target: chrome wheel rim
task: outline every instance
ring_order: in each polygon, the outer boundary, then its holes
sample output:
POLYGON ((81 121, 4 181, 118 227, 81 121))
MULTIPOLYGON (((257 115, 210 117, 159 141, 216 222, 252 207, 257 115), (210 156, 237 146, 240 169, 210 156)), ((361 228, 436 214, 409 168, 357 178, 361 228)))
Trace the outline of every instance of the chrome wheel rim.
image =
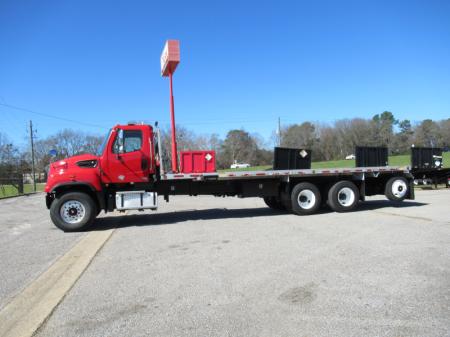
POLYGON ((84 219, 86 212, 84 205, 80 202, 75 200, 68 200, 61 206, 60 213, 61 218, 67 223, 74 224, 81 222, 84 219))
POLYGON ((392 184, 392 193, 395 197, 400 198, 404 197, 406 195, 407 191, 407 185, 403 180, 399 179, 397 180, 395 180, 392 184))
POLYGON ((303 209, 310 209, 315 206, 316 201, 316 197, 313 191, 306 189, 300 192, 298 196, 298 205, 303 209))
POLYGON ((355 194, 354 192, 351 188, 345 187, 341 189, 340 189, 338 193, 338 198, 337 198, 340 205, 344 207, 348 207, 350 206, 354 203, 355 199, 355 194))

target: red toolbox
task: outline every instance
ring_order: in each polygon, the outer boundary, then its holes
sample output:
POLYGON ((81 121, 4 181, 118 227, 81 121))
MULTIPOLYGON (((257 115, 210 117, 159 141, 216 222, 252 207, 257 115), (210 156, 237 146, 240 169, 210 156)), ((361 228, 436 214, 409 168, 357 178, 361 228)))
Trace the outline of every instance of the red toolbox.
POLYGON ((181 173, 198 173, 215 172, 216 170, 215 159, 216 161, 215 151, 211 150, 207 151, 180 151, 180 159, 181 173))

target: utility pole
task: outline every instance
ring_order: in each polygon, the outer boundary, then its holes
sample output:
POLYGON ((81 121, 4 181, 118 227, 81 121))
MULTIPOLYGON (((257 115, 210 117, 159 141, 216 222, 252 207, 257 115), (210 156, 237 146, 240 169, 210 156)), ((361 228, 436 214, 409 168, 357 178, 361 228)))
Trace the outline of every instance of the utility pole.
POLYGON ((281 135, 281 120, 279 116, 278 121, 278 146, 281 147, 282 136, 281 135))
POLYGON ((35 164, 34 145, 34 138, 32 121, 30 119, 30 138, 31 148, 32 166, 32 170, 33 188, 34 192, 36 192, 36 185, 35 168, 35 164))

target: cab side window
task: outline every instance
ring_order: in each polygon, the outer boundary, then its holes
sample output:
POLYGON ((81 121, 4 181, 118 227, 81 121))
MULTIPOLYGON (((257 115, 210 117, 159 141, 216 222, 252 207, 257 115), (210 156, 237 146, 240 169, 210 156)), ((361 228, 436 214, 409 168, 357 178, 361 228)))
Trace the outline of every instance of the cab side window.
MULTIPOLYGON (((141 149, 142 143, 142 132, 138 130, 124 130, 123 132, 124 144, 124 153, 126 153, 136 151, 141 149)), ((116 139, 113 145, 113 153, 119 153, 119 146, 118 141, 116 136, 116 139)))

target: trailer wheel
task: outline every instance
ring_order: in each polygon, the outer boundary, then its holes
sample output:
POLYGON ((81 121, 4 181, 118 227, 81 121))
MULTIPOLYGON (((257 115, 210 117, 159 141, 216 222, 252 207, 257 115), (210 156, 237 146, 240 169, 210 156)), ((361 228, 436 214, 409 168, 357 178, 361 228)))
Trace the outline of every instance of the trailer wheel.
POLYGON ((286 208, 278 197, 264 197, 263 199, 267 206, 271 208, 272 209, 281 211, 286 210, 286 208))
POLYGON ((50 208, 50 216, 54 225, 66 232, 77 231, 81 230, 89 226, 95 218, 97 214, 97 208, 94 202, 90 196, 81 192, 69 192, 57 197, 53 202, 50 208))
POLYGON ((357 187, 353 182, 349 181, 339 181, 333 185, 330 189, 328 193, 328 203, 332 210, 339 212, 344 212, 353 210, 357 205, 359 201, 359 191, 357 187))
POLYGON ((321 203, 321 197, 319 189, 314 185, 308 182, 304 182, 296 185, 293 189, 291 193, 291 209, 295 214, 302 215, 307 215, 315 213, 320 207, 321 203))
POLYGON ((389 200, 394 201, 403 201, 406 197, 409 191, 408 182, 404 177, 391 177, 387 182, 385 188, 385 195, 389 200))

